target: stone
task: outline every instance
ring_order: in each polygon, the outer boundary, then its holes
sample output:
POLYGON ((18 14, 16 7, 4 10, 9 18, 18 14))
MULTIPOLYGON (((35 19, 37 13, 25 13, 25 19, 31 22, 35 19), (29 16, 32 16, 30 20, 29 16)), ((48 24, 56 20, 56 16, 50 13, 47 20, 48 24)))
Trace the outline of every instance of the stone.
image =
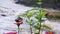
POLYGON ((1 16, 7 16, 5 14, 1 14, 1 16))

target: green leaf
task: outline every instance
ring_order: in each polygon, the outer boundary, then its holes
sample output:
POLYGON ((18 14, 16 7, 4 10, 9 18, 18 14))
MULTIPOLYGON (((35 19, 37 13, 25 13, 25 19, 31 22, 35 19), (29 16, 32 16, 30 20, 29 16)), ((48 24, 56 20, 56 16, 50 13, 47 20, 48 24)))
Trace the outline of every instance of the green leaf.
POLYGON ((41 18, 45 16, 48 12, 48 10, 44 10, 43 12, 42 10, 40 14, 41 18))
POLYGON ((48 10, 44 10, 43 12, 42 10, 42 15, 44 15, 48 13, 48 10))
POLYGON ((37 16, 34 17, 40 22, 40 19, 41 17, 37 15, 37 16))
POLYGON ((38 10, 38 8, 35 8, 35 7, 30 10, 38 10))
POLYGON ((35 23, 33 22, 32 21, 30 25, 33 26, 34 26, 35 23))
POLYGON ((36 19, 40 19, 39 18, 38 14, 37 16, 35 16, 36 19))
POLYGON ((28 23, 28 20, 25 21, 28 23))
POLYGON ((41 28, 39 23, 38 22, 35 26, 34 24, 34 28, 38 29, 39 30, 41 28))
POLYGON ((43 3, 41 2, 37 2, 37 4, 41 5, 43 3))
POLYGON ((29 12, 31 11, 26 11, 26 15, 28 19, 29 18, 33 15, 29 12))
POLYGON ((26 20, 27 24, 28 23, 32 22, 30 20, 26 20))

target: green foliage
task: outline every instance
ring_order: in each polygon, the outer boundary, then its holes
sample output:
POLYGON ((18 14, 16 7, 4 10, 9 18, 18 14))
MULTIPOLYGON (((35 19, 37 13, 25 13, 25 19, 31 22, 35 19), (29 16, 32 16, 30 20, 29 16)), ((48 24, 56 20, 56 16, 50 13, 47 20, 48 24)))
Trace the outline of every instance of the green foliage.
POLYGON ((40 5, 42 4, 42 0, 38 0, 37 4, 40 5))
POLYGON ((40 27, 40 24, 38 22, 35 26, 34 24, 34 28, 38 29, 39 31, 40 29, 40 28, 42 29, 40 30, 44 30, 45 32, 46 28, 48 30, 52 30, 52 28, 48 25, 43 24, 43 26, 41 23, 41 27, 40 27), (43 27, 44 28, 42 28, 42 27, 43 27))
POLYGON ((36 3, 41 5, 42 3, 43 2, 38 2, 36 3))
POLYGON ((26 20, 26 21, 29 25, 34 26, 35 22, 32 20, 26 20))
MULTIPOLYGON (((44 10, 40 7, 41 8, 33 8, 30 10, 28 10, 24 13, 26 14, 21 14, 18 16, 22 16, 27 18, 26 21, 30 26, 30 30, 32 31, 32 28, 31 27, 35 27, 34 28, 39 30, 40 31, 42 29, 46 28, 47 29, 52 29, 50 27, 46 25, 42 25, 41 23, 42 23, 46 20, 42 20, 43 16, 44 18, 45 16, 48 12, 48 10, 44 10), (30 18, 32 17, 36 18, 38 22, 33 22, 35 21, 30 18), (42 27, 43 27, 45 28, 41 28, 42 27), (38 11, 35 11, 36 10, 38 11)), ((38 0, 40 1, 36 3, 40 5, 42 4, 41 0, 38 0)))
POLYGON ((41 11, 43 10, 39 11, 37 15, 34 17, 40 22, 42 19, 48 12, 47 10, 43 11, 41 11))
POLYGON ((38 10, 38 8, 33 8, 30 10, 28 10, 24 13, 26 14, 22 14, 18 15, 26 18, 27 18, 26 21, 29 25, 33 26, 35 24, 31 18, 32 17, 38 13, 39 12, 35 12, 33 11, 32 13, 32 10, 38 10))
POLYGON ((34 16, 29 12, 31 11, 26 11, 26 15, 28 19, 29 18, 32 16, 34 16))
POLYGON ((40 24, 38 22, 35 26, 34 24, 34 28, 38 29, 39 31, 40 27, 40 24))
POLYGON ((34 16, 37 12, 30 12, 33 10, 37 10, 34 8, 30 10, 28 10, 24 13, 26 14, 20 14, 17 16, 21 16, 29 19, 34 16))

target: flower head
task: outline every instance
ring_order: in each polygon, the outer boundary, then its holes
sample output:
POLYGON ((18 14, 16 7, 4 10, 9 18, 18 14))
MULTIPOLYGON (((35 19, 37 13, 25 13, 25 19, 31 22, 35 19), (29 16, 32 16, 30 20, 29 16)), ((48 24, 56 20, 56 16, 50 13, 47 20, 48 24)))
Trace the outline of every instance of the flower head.
POLYGON ((23 19, 21 17, 17 17, 19 18, 15 19, 16 22, 21 22, 23 19))
POLYGON ((14 23, 18 26, 20 26, 20 24, 23 24, 22 20, 24 20, 20 17, 17 17, 19 18, 15 19, 16 23, 14 23))

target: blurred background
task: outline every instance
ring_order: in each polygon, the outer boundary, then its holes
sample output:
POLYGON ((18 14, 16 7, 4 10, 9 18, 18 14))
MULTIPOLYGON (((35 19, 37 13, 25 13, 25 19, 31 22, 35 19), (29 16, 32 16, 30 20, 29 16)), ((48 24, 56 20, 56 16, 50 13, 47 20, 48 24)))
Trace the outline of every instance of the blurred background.
MULTIPOLYGON (((42 0, 42 8, 51 8, 56 9, 60 9, 60 0, 42 0)), ((23 4, 27 6, 34 6, 35 8, 35 6, 39 7, 39 5, 37 5, 38 0, 14 0, 15 2, 15 3, 19 4, 23 4)))

